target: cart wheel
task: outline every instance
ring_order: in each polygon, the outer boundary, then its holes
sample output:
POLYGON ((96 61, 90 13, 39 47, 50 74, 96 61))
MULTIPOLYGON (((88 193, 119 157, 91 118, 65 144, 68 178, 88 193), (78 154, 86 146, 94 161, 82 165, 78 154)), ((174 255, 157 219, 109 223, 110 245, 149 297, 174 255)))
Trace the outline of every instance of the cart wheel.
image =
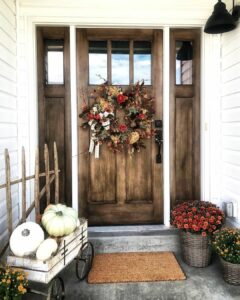
POLYGON ((88 242, 87 242, 83 244, 79 251, 78 255, 76 259, 76 275, 79 280, 84 280, 87 276, 92 266, 93 259, 94 255, 94 249, 92 243, 88 242))
POLYGON ((60 277, 55 277, 50 283, 48 289, 47 300, 60 299, 64 299, 65 297, 65 291, 63 279, 60 277))

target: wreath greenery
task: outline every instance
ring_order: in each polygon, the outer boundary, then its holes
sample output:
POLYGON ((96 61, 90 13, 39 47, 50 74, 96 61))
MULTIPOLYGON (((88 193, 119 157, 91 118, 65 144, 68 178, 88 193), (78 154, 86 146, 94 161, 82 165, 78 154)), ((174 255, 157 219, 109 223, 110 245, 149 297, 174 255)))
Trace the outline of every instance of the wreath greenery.
POLYGON ((154 113, 153 102, 153 98, 149 96, 143 82, 139 82, 131 86, 124 91, 118 87, 109 85, 106 81, 89 97, 94 99, 93 104, 89 106, 84 103, 83 109, 79 117, 84 120, 81 126, 84 130, 90 127, 91 133, 89 152, 93 152, 95 147, 95 157, 99 158, 99 146, 102 144, 107 144, 109 148, 115 152, 123 151, 126 147, 131 155, 136 151, 140 151, 140 148, 145 148, 144 140, 150 138, 153 134, 152 126, 154 113))

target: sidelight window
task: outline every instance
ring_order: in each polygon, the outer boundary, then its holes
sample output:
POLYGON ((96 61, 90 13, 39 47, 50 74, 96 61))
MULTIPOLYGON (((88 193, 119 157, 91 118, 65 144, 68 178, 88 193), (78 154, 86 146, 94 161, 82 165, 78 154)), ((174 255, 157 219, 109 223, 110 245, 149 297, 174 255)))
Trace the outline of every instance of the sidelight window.
POLYGON ((64 41, 62 40, 45 40, 45 72, 46 84, 49 85, 54 85, 64 84, 64 41))
POLYGON ((176 85, 192 85, 193 81, 193 47, 192 42, 188 41, 176 41, 176 85))

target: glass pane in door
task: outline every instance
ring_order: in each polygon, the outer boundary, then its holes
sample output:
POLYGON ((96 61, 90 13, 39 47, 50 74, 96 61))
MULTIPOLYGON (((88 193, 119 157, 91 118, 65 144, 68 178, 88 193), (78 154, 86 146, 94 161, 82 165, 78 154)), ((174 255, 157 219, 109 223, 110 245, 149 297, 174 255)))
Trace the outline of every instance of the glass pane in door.
POLYGON ((129 41, 112 41, 112 84, 115 85, 129 85, 129 41))

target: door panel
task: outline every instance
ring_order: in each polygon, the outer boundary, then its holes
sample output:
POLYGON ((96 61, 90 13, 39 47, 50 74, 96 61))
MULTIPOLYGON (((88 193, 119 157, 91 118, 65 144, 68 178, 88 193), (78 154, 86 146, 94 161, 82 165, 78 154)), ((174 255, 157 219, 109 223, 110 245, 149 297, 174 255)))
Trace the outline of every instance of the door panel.
MULTIPOLYGON (((59 164, 59 169, 63 171, 61 172, 61 176, 59 176, 59 191, 60 199, 63 200, 62 194, 63 196, 65 193, 65 172, 62 172, 65 170, 65 160, 60 158, 63 158, 65 154, 66 149, 65 148, 64 121, 65 117, 64 100, 63 98, 46 98, 45 101, 46 108, 45 112, 46 114, 45 118, 46 126, 46 143, 51 146, 49 156, 50 163, 54 162, 53 152, 52 145, 52 141, 56 141, 57 146, 58 150, 59 164)), ((51 167, 53 168, 53 164, 51 167)))
POLYGON ((193 147, 192 138, 194 133, 193 120, 193 99, 189 98, 177 98, 176 101, 176 150, 176 192, 179 200, 191 199, 193 195, 193 159, 192 160, 193 147))
POLYGON ((152 184, 151 180, 152 176, 151 177, 152 171, 152 159, 151 155, 145 155, 151 152, 151 141, 146 141, 146 149, 137 154, 135 157, 131 157, 127 156, 126 158, 126 203, 141 202, 152 202, 153 198, 152 191, 152 184))
MULTIPOLYGON (((113 224, 137 224, 162 223, 163 217, 162 164, 156 164, 156 156, 157 152, 154 137, 146 141, 146 149, 142 149, 140 153, 135 153, 132 157, 126 152, 114 154, 105 145, 101 145, 100 150, 100 158, 95 160, 94 156, 88 153, 89 141, 89 132, 80 128, 81 120, 79 120, 79 128, 78 132, 79 142, 79 201, 80 215, 88 218, 90 225, 96 224, 100 225, 113 224)), ((152 41, 152 85, 148 86, 148 90, 154 98, 155 102, 155 119, 162 119, 162 30, 139 30, 136 35, 136 30, 113 30, 79 29, 77 32, 77 65, 78 87, 78 112, 80 113, 82 109, 83 101, 89 102, 88 97, 97 87, 88 84, 89 77, 88 72, 88 40, 95 41, 107 40, 108 50, 108 82, 111 83, 111 41, 114 40, 118 41, 122 40, 130 42, 130 56, 129 63, 130 69, 129 74, 130 82, 133 83, 133 40, 152 41)), ((123 90, 127 88, 124 85, 123 90)))
POLYGON ((116 170, 115 157, 114 153, 109 152, 106 145, 101 145, 101 159, 95 159, 93 155, 90 158, 90 174, 89 197, 89 202, 102 203, 116 203, 116 191, 115 178, 116 170))

